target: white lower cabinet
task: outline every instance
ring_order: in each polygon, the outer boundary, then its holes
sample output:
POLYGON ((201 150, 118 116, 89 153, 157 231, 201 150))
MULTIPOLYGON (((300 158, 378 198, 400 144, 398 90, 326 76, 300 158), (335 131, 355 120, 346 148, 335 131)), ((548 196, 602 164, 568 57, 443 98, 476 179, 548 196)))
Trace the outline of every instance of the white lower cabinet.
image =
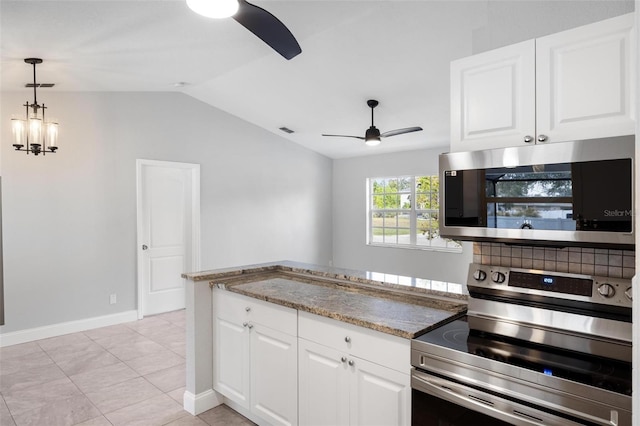
POLYGON ((214 314, 214 389, 239 406, 257 416, 260 424, 279 425, 298 425, 297 381, 298 376, 297 361, 297 314, 295 310, 225 291, 213 291, 214 314))
POLYGON ((336 425, 389 426, 410 424, 410 400, 411 396, 409 356, 410 344, 408 340, 320 317, 300 312, 299 319, 299 425, 336 425), (372 348, 378 353, 370 353, 372 358, 386 358, 388 354, 380 356, 383 351, 404 358, 384 365, 364 359, 365 353, 359 354, 372 348), (324 341, 333 340, 336 347, 329 347, 308 339, 324 341), (401 366, 399 371, 395 366, 401 366))
POLYGON ((299 419, 301 425, 332 425, 341 426, 350 424, 350 379, 347 364, 340 359, 347 356, 339 351, 299 338, 299 419))
POLYGON ((410 340, 266 302, 223 290, 213 289, 214 389, 225 397, 230 405, 261 425, 374 426, 410 426, 410 340))
POLYGON ((297 388, 297 337, 286 334, 257 324, 251 331, 251 411, 274 425, 298 425, 297 388))
POLYGON ((250 387, 249 349, 250 345, 249 330, 242 326, 242 322, 232 319, 228 319, 218 315, 214 321, 214 345, 215 351, 214 374, 214 389, 243 407, 249 409, 250 387))
POLYGON ((365 360, 354 358, 354 363, 351 388, 350 413, 351 425, 378 425, 382 426, 395 425, 410 425, 410 402, 411 398, 410 375, 393 370, 365 360))

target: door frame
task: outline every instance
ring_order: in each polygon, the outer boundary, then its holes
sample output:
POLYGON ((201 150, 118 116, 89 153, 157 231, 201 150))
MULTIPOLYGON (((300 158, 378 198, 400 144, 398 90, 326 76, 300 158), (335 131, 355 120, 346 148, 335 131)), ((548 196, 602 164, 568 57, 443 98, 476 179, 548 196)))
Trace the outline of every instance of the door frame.
POLYGON ((142 159, 136 159, 136 240, 137 244, 136 249, 137 285, 137 313, 138 319, 143 319, 143 299, 144 295, 142 282, 143 278, 142 269, 143 253, 142 246, 143 242, 142 185, 142 172, 143 168, 148 166, 169 167, 189 170, 191 178, 191 250, 192 256, 190 260, 190 270, 185 272, 194 272, 200 270, 201 255, 200 226, 200 164, 142 159))

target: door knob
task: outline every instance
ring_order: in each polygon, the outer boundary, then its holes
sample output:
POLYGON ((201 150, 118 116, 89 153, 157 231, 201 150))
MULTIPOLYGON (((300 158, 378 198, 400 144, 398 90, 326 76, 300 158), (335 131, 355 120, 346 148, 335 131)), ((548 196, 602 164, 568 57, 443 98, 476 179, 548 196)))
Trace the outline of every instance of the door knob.
POLYGON ((144 244, 142 246, 142 250, 147 250, 148 248, 148 246, 144 244))

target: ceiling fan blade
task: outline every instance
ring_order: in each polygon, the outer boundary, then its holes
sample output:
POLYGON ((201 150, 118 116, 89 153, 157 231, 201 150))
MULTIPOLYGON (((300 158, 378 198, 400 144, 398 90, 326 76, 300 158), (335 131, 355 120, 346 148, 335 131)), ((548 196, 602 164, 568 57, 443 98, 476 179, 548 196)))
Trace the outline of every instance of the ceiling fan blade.
POLYGON ((424 130, 420 127, 412 127, 408 128, 398 129, 386 132, 381 134, 380 137, 389 137, 404 134, 424 130))
POLYGON ((324 134, 322 134, 322 136, 333 137, 340 137, 355 138, 363 140, 366 138, 360 136, 344 135, 325 134, 324 134))
POLYGON ((238 0, 239 8, 237 12, 232 18, 242 25, 262 40, 285 58, 289 60, 301 53, 301 49, 297 41, 288 28, 277 18, 269 12, 244 0, 238 0))

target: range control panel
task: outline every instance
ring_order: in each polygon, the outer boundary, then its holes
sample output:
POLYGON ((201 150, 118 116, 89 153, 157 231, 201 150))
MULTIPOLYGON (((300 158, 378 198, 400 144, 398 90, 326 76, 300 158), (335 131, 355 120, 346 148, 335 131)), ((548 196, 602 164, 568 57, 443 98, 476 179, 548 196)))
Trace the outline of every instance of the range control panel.
POLYGON ((630 279, 594 276, 554 272, 539 270, 514 268, 475 264, 470 265, 467 283, 468 287, 484 288, 490 290, 499 290, 503 292, 550 296, 563 299, 584 301, 593 303, 628 307, 632 307, 632 287, 630 279))

